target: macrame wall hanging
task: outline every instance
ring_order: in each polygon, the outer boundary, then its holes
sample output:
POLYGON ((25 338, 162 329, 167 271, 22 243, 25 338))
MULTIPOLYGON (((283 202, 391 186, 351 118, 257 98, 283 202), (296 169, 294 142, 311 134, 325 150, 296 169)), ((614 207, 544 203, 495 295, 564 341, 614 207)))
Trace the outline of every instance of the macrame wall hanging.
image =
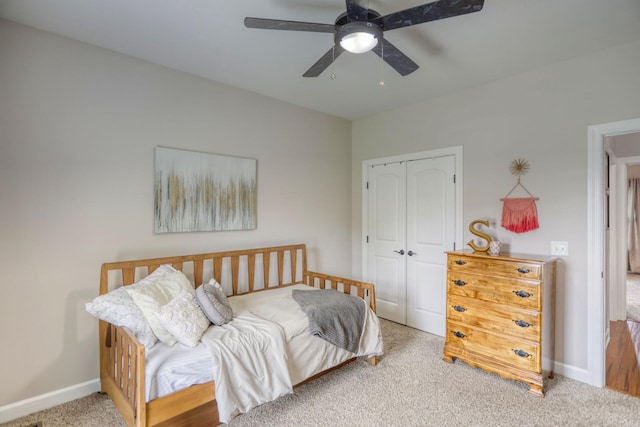
POLYGON ((539 228, 537 210, 535 202, 538 198, 533 196, 524 186, 520 181, 520 177, 528 172, 529 168, 528 162, 523 159, 516 159, 510 163, 510 172, 517 178, 517 182, 504 198, 500 199, 503 203, 502 217, 501 224, 503 228, 516 233, 522 233, 534 230, 539 228), (509 197, 517 187, 521 187, 530 197, 509 197))

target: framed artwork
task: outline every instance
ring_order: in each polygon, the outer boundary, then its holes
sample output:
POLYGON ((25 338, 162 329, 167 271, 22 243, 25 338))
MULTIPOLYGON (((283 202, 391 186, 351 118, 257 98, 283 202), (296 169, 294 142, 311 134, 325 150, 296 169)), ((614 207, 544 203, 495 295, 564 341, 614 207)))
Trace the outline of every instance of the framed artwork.
POLYGON ((155 148, 154 208, 156 233, 240 230, 256 229, 257 224, 257 160, 237 157, 160 147, 155 148))

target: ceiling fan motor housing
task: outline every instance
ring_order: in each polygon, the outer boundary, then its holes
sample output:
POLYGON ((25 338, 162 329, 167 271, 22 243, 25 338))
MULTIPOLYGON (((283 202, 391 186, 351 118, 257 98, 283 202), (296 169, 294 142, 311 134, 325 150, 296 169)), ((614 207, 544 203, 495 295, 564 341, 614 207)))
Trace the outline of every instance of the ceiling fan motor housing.
POLYGON ((339 43, 344 37, 354 33, 367 33, 371 34, 379 40, 382 36, 383 32, 381 28, 377 25, 370 22, 360 21, 354 21, 341 26, 336 32, 335 39, 335 43, 339 43))

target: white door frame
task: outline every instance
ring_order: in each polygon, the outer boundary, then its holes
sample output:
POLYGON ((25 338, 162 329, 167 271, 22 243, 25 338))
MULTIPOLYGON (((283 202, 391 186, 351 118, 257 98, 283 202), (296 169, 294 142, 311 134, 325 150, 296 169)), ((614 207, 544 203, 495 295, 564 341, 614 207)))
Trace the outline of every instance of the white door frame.
POLYGON ((588 360, 587 358, 588 383, 598 387, 604 387, 605 381, 605 365, 606 335, 608 319, 605 319, 607 297, 604 284, 605 270, 605 227, 604 196, 604 155, 605 151, 604 142, 604 137, 640 132, 640 118, 622 121, 588 126, 588 209, 587 267, 588 304, 587 309, 588 316, 587 323, 588 335, 587 340, 588 360))
POLYGON ((462 249, 463 231, 463 146, 452 147, 432 150, 368 160, 362 161, 362 234, 361 246, 362 248, 362 276, 364 281, 368 280, 368 247, 367 243, 368 223, 368 192, 366 186, 369 166, 390 163, 438 157, 449 156, 453 155, 455 158, 456 192, 455 197, 456 204, 455 213, 455 239, 456 249, 462 249))

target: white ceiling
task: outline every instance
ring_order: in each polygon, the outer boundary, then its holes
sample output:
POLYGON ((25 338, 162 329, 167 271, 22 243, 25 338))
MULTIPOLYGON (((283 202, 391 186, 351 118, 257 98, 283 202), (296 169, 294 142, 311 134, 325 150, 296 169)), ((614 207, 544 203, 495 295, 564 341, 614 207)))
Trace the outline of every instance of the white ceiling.
MULTIPOLYGON (((0 17, 116 51, 155 63, 343 118, 357 119, 481 84, 623 43, 640 40, 640 0, 486 0, 483 11, 387 32, 383 35, 421 67, 411 75, 402 78, 371 52, 359 55, 345 53, 327 70, 317 78, 305 78, 301 75, 333 45, 332 34, 248 29, 242 23, 246 16, 332 24, 346 8, 343 0, 0 0, 0 17)), ((379 12, 383 15, 422 4, 425 0, 363 0, 362 4, 379 12)))

